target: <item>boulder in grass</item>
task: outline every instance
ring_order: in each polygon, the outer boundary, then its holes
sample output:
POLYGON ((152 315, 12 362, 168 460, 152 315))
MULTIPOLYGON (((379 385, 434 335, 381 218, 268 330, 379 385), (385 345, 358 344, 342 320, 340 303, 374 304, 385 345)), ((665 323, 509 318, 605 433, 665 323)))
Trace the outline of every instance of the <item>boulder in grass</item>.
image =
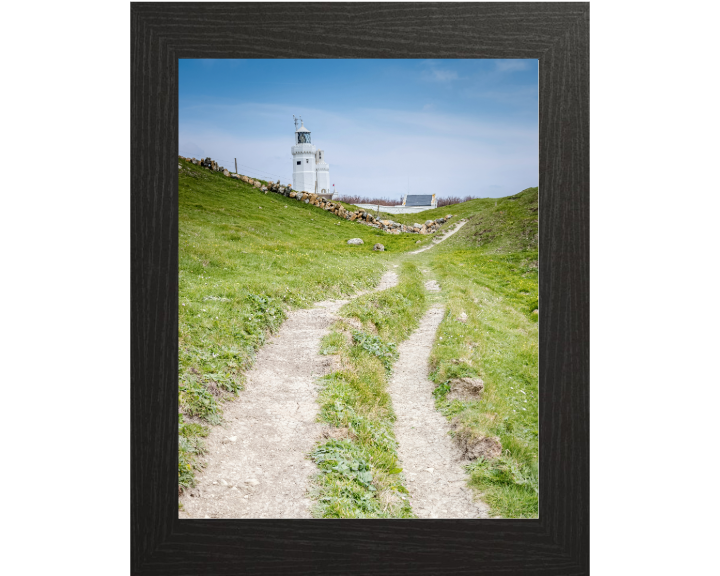
POLYGON ((352 245, 360 245, 364 244, 363 240, 360 238, 354 238, 347 241, 347 244, 352 245))
POLYGON ((227 177, 231 176, 230 175, 230 172, 226 169, 223 170, 223 175, 227 177))
POLYGON ((455 440, 461 449, 464 458, 470 460, 475 460, 481 458, 487 460, 491 460, 499 457, 502 453, 502 445, 498 436, 482 436, 465 425, 464 426, 457 417, 453 421, 451 428, 453 430, 455 440))
POLYGON ((295 198, 296 197, 296 193, 295 191, 291 191, 289 194, 290 199, 291 198, 295 198))
POLYGON ((475 377, 464 377, 451 380, 449 383, 450 387, 450 391, 447 396, 446 399, 471 400, 478 400, 484 391, 484 384, 481 378, 475 377))
POLYGON ((384 251, 385 249, 384 245, 380 244, 381 243, 376 243, 373 248, 374 251, 384 251))
POLYGON ((435 222, 432 220, 428 220, 424 222, 426 227, 430 227, 435 222))
POLYGON ((463 452, 465 457, 470 460, 475 460, 479 458, 490 460, 497 458, 502 454, 502 447, 499 436, 491 437, 487 436, 479 438, 468 438, 465 443, 463 452))

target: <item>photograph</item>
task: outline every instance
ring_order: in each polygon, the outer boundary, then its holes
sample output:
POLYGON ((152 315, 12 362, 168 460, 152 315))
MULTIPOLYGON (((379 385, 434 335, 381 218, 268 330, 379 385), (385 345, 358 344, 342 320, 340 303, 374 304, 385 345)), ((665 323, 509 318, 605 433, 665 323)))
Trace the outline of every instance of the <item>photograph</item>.
POLYGON ((539 63, 537 59, 178 59, 178 479, 178 519, 537 519, 539 515, 539 326, 543 317, 539 305, 539 63))

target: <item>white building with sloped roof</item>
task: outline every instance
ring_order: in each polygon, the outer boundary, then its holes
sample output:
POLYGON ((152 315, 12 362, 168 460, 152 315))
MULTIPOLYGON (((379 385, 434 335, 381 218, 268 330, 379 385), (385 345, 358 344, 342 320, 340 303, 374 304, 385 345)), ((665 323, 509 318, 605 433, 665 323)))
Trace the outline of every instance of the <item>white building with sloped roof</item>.
POLYGON ((437 200, 435 195, 411 195, 409 194, 404 197, 401 205, 397 206, 385 206, 370 204, 355 204, 359 207, 368 210, 376 210, 392 214, 416 213, 436 208, 437 206, 437 200))
POLYGON ((411 207, 422 207, 424 210, 436 208, 437 204, 435 194, 429 195, 413 195, 407 194, 403 200, 402 206, 411 207))

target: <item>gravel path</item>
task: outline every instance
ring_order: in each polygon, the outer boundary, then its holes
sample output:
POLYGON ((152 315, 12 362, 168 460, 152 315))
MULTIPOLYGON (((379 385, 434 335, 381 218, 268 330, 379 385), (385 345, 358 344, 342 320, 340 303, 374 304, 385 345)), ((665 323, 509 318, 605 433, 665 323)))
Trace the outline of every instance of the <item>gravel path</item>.
MULTIPOLYGON (((254 365, 247 375, 246 388, 234 402, 227 403, 224 408, 225 425, 212 428, 206 440, 206 469, 198 475, 196 487, 185 492, 180 500, 184 509, 179 514, 180 518, 310 518, 311 500, 306 496, 309 479, 316 471, 316 465, 305 457, 320 437, 323 426, 315 420, 318 412, 316 378, 330 371, 329 359, 318 355, 320 341, 336 318, 336 313, 347 300, 318 302, 314 308, 292 312, 279 331, 259 352, 254 365)), ((398 283, 396 272, 387 272, 375 290, 387 289, 398 283)))
POLYGON ((442 237, 437 237, 433 239, 431 244, 415 251, 409 252, 409 254, 417 254, 423 252, 432 248, 436 245, 442 242, 447 239, 454 234, 461 228, 465 225, 466 221, 463 219, 457 223, 455 227, 450 230, 446 231, 442 237))
POLYGON ((419 518, 488 518, 487 506, 480 501, 475 501, 466 485, 466 474, 462 468, 461 454, 448 434, 448 421, 435 408, 432 392, 435 386, 428 380, 428 359, 437 329, 443 318, 444 308, 438 305, 431 308, 423 317, 417 330, 399 346, 399 358, 393 368, 393 376, 389 389, 396 415, 395 432, 399 445, 399 455, 402 463, 413 510, 419 518))

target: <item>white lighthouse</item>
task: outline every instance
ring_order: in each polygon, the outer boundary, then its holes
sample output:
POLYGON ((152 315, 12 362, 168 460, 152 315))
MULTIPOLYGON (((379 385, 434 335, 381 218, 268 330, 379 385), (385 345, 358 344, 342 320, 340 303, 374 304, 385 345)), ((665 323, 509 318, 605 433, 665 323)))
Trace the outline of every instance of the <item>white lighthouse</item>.
POLYGON ((322 194, 330 194, 329 166, 324 160, 324 151, 316 149, 311 142, 311 132, 304 127, 303 119, 300 119, 300 128, 296 117, 295 122, 295 140, 291 150, 293 158, 293 190, 322 194))

